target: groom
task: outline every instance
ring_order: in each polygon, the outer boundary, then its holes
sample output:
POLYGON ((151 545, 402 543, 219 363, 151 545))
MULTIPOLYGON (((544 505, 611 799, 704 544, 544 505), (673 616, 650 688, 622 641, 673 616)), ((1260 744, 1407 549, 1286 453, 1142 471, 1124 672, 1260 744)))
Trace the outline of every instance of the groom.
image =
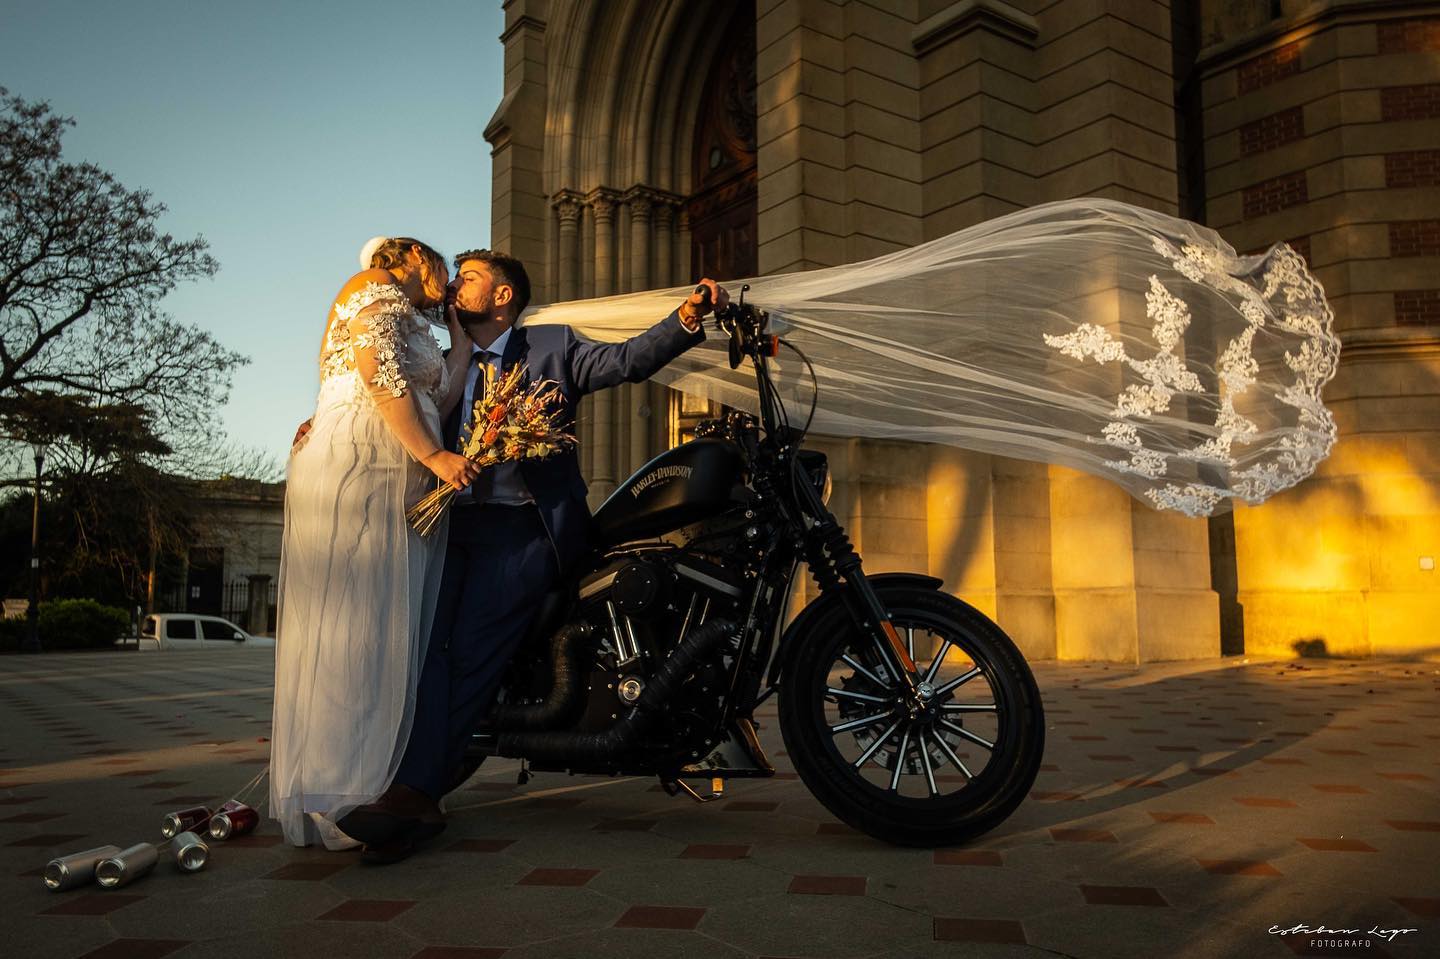
MULTIPOLYGON (((505 666, 528 629, 541 600, 586 550, 590 517, 577 451, 573 446, 544 460, 505 463, 483 470, 474 485, 458 495, 453 503, 442 577, 407 746, 392 787, 375 802, 356 809, 337 823, 347 834, 366 843, 367 860, 396 862, 445 827, 438 804, 461 763, 470 733, 494 701, 505 666)), ((562 403, 558 425, 573 432, 575 407, 583 395, 625 382, 641 382, 704 338, 702 316, 728 300, 726 291, 709 278, 701 281, 709 297, 696 292, 653 328, 619 344, 583 343, 566 325, 515 326, 530 298, 530 281, 520 261, 501 252, 476 249, 456 257, 457 278, 452 282, 453 306, 471 341, 472 358, 461 403, 444 424, 444 444, 450 450, 468 427, 477 390, 483 390, 482 366, 498 375, 525 363, 531 380, 549 379, 558 383, 562 403)))

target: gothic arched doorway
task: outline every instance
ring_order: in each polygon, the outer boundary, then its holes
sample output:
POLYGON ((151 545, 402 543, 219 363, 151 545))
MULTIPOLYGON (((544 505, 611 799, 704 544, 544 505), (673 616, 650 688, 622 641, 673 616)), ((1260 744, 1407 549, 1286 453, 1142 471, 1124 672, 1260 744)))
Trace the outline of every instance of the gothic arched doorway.
POLYGON ((727 279, 752 276, 757 272, 756 99, 756 36, 753 3, 737 5, 718 56, 707 77, 697 118, 692 155, 692 193, 685 206, 692 239, 692 280, 704 275, 727 279))
MULTIPOLYGON (((693 191, 684 206, 691 236, 691 281, 707 276, 722 280, 754 276, 758 271, 757 219, 758 215, 756 117, 756 36, 754 3, 738 4, 726 31, 720 54, 706 80, 698 112, 692 150, 691 180, 693 191)), ((672 442, 688 439, 696 421, 719 412, 718 407, 701 397, 682 395, 672 417, 672 442)))

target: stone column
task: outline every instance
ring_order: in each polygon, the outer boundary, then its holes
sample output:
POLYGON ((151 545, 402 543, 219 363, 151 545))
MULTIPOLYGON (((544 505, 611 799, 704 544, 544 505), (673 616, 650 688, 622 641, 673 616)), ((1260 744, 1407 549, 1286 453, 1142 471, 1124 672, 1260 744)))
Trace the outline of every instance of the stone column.
POLYGON ((675 283, 673 264, 673 225, 675 206, 667 199, 662 199, 655 204, 653 213, 655 258, 656 262, 654 281, 657 286, 669 286, 675 283))
MULTIPOLYGON (((593 407, 593 427, 590 442, 593 460, 591 490, 593 498, 598 501, 607 496, 615 487, 615 459, 612 447, 613 406, 611 392, 602 390, 592 395, 593 407)), ((614 259, 614 220, 616 197, 615 192, 602 188, 591 191, 588 198, 595 224, 595 240, 593 254, 595 285, 594 294, 597 298, 613 294, 614 259)))
POLYGON ((248 576, 248 594, 246 630, 253 635, 262 635, 269 632, 269 585, 272 578, 267 574, 253 574, 248 576))
POLYGON ((652 195, 645 189, 636 186, 625 195, 630 212, 630 267, 629 288, 633 291, 641 291, 651 288, 650 268, 651 254, 652 195))
POLYGON ((617 293, 631 292, 630 279, 630 206, 621 199, 617 198, 612 232, 613 238, 613 283, 612 292, 617 293))
POLYGON ((591 298, 595 296, 595 217, 587 199, 583 204, 581 210, 580 244, 580 298, 591 298))
MULTIPOLYGON (((582 269, 583 251, 580 245, 580 222, 583 211, 583 197, 571 189, 557 192, 552 202, 556 221, 557 243, 556 274, 551 286, 561 301, 578 299, 584 296, 582 269)), ((582 474, 588 473, 589 464, 589 436, 591 429, 591 415, 590 404, 582 400, 576 411, 575 434, 579 442, 582 474)))
POLYGON ((569 191, 562 191, 552 202, 558 220, 559 252, 558 274, 554 288, 558 291, 558 298, 562 301, 577 299, 579 294, 578 231, 580 211, 579 198, 569 191))
POLYGON ((676 277, 677 284, 684 284, 691 281, 692 260, 691 249, 691 234, 689 224, 688 213, 681 207, 676 222, 676 227, 673 248, 675 252, 675 260, 672 270, 672 276, 676 277))
MULTIPOLYGON (((647 290, 654 285, 650 271, 652 240, 652 210, 655 198, 651 191, 637 186, 628 192, 627 197, 630 213, 630 269, 629 286, 632 291, 647 290)), ((626 404, 629 433, 627 475, 642 467, 652 454, 650 435, 651 397, 656 385, 649 382, 629 385, 626 391, 626 404)))
POLYGON ((614 278, 615 243, 614 226, 617 197, 613 191, 601 188, 592 191, 587 197, 590 209, 595 221, 593 254, 595 283, 594 296, 603 297, 615 293, 614 278))

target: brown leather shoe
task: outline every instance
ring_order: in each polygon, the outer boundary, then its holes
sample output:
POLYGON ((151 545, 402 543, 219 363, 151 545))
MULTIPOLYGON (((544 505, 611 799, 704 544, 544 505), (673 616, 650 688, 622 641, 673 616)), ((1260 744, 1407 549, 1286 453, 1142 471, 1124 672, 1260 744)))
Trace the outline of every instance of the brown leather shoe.
POLYGON ((405 785, 395 783, 373 802, 358 807, 338 820, 337 825, 343 832, 369 846, 380 846, 404 834, 409 838, 431 838, 445 828, 445 817, 436 802, 423 793, 405 785))
POLYGON ((373 865, 385 865, 397 863, 409 857, 416 850, 416 842, 403 834, 392 838, 378 845, 365 845, 361 851, 361 861, 373 865))

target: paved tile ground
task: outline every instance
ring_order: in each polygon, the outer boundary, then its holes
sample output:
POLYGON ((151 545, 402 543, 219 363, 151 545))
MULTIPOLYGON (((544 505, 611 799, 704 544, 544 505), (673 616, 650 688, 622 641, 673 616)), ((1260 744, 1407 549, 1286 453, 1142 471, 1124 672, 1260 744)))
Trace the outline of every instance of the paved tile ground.
POLYGON ((517 788, 514 763, 488 764, 450 802, 450 828, 428 851, 394 867, 363 867, 354 855, 285 847, 271 822, 252 838, 215 846, 206 871, 183 876, 164 860, 149 878, 122 889, 46 893, 37 870, 52 855, 103 844, 155 840, 166 810, 224 798, 265 767, 273 661, 261 651, 64 654, 0 659, 0 952, 25 957, 295 956, 454 959, 623 956, 794 957, 1074 956, 1094 957, 1339 955, 1310 936, 1270 934, 1271 926, 1417 930, 1355 952, 1367 956, 1440 955, 1440 723, 1440 665, 1433 662, 1226 662, 1134 668, 1042 663, 1035 668, 1049 709, 1046 764, 1030 799, 1006 825, 968 847, 934 852, 888 847, 839 825, 796 781, 770 708, 760 716, 762 738, 781 772, 774 780, 732 784, 729 799, 704 806, 659 792, 651 780, 539 776, 517 788))

